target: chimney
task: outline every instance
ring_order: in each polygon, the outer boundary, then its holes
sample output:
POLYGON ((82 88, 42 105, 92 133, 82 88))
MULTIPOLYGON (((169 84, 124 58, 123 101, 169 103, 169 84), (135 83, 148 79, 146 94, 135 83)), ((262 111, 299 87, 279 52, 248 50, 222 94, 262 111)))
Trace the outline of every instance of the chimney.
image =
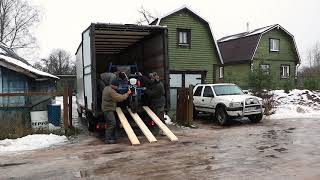
POLYGON ((249 22, 246 23, 247 28, 247 32, 251 31, 250 30, 249 26, 249 22))

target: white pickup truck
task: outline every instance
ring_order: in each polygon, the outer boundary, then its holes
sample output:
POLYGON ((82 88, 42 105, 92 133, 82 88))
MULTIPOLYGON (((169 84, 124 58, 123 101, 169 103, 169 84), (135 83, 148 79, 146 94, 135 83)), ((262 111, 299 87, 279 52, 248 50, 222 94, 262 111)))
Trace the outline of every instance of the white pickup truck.
POLYGON ((247 117, 253 122, 258 122, 262 120, 263 114, 262 99, 255 96, 248 95, 243 93, 243 92, 237 85, 228 83, 222 83, 220 84, 199 84, 194 87, 193 94, 194 116, 197 116, 199 112, 213 113, 217 121, 222 125, 227 125, 229 118, 242 117, 247 117))

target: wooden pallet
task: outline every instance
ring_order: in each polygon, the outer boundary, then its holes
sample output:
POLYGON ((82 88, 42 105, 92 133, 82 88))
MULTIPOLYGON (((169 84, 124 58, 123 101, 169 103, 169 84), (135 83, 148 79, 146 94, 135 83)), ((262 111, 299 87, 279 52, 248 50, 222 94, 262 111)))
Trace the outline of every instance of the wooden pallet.
POLYGON ((145 124, 137 113, 133 113, 130 108, 129 110, 128 108, 128 112, 129 112, 133 119, 139 127, 150 143, 157 142, 157 140, 145 124))
POLYGON ((152 119, 159 127, 164 133, 171 141, 178 141, 178 139, 171 131, 157 116, 148 106, 143 106, 143 108, 152 119))
POLYGON ((134 132, 123 112, 121 109, 122 108, 117 107, 116 110, 116 112, 123 127, 125 131, 128 136, 129 139, 133 146, 134 145, 139 145, 140 143, 140 142, 134 132))

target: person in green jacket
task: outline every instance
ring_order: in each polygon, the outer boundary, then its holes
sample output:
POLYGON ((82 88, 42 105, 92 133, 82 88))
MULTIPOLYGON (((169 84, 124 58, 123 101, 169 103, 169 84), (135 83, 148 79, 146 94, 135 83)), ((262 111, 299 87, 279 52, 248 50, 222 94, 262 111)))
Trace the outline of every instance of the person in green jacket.
POLYGON ((105 133, 105 138, 106 136, 105 142, 109 144, 113 144, 116 143, 116 121, 114 113, 116 109, 117 102, 121 102, 127 99, 130 94, 130 89, 127 93, 123 94, 120 94, 116 92, 116 88, 117 90, 120 82, 116 80, 113 80, 110 85, 105 87, 102 94, 102 101, 101 108, 104 114, 104 117, 108 126, 107 127, 105 133))

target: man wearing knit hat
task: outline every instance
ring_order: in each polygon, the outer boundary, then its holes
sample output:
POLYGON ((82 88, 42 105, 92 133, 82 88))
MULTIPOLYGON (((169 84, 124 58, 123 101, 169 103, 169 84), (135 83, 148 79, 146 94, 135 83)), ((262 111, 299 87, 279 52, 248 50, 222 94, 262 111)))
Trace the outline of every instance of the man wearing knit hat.
POLYGON ((106 129, 105 134, 106 137, 105 142, 109 144, 113 144, 116 143, 116 121, 114 113, 116 109, 117 102, 121 102, 127 99, 130 94, 130 89, 127 93, 123 94, 116 93, 116 89, 118 89, 119 83, 119 81, 113 79, 110 85, 105 87, 102 94, 102 101, 101 108, 104 114, 104 117, 108 126, 106 129))
MULTIPOLYGON (((149 77, 151 81, 150 84, 145 91, 145 93, 149 99, 150 101, 150 107, 155 113, 159 118, 160 120, 164 122, 164 115, 165 97, 165 91, 164 86, 160 80, 159 75, 155 72, 149 74, 149 77)), ((158 134, 158 133, 162 134, 162 132, 157 129, 156 128, 155 133, 158 134)))

